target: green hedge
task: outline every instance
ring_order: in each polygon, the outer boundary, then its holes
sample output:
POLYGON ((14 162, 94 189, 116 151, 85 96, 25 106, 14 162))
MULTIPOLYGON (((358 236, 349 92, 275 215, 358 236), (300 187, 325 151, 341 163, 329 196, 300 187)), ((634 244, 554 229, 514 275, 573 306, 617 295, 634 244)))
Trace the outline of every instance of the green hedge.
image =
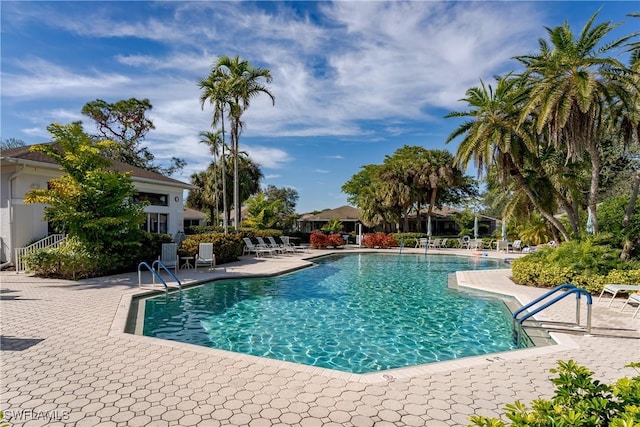
POLYGON ((226 235, 223 233, 208 233, 206 234, 199 234, 188 236, 182 243, 179 250, 180 256, 190 256, 195 257, 200 243, 213 243, 214 253, 216 256, 216 262, 219 264, 235 261, 242 255, 244 243, 240 234, 230 234, 226 235))
POLYGON ((512 278, 517 284, 545 287, 554 287, 566 283, 571 283, 592 293, 600 293, 606 284, 640 284, 640 262, 624 262, 618 258, 620 251, 609 247, 596 245, 589 241, 576 242, 572 241, 561 244, 558 248, 544 248, 538 251, 513 261, 512 266, 512 278))

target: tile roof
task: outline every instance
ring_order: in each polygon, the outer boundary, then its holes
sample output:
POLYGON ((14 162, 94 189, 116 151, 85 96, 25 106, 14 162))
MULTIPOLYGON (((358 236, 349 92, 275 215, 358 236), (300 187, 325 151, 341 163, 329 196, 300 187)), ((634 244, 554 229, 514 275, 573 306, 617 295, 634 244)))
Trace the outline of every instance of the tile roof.
MULTIPOLYGON (((108 159, 112 164, 112 169, 121 172, 127 172, 131 173, 132 178, 136 178, 148 180, 152 180, 183 187, 184 188, 191 188, 192 185, 163 175, 155 172, 140 168, 116 160, 108 159)), ((0 151, 0 159, 4 159, 9 158, 27 161, 43 163, 54 165, 58 164, 54 159, 40 152, 35 152, 30 150, 31 146, 24 146, 0 151)), ((55 144, 51 142, 49 144, 55 144)))

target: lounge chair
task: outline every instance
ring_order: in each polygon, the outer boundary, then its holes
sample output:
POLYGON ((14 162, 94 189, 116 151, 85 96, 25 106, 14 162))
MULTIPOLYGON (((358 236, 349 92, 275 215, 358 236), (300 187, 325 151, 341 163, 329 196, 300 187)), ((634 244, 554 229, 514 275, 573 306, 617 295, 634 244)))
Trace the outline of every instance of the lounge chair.
POLYGON ((275 238, 270 236, 266 238, 269 240, 269 246, 272 248, 278 248, 282 250, 280 251, 285 253, 288 252, 294 253, 295 249, 294 248, 284 244, 278 244, 275 239, 275 238))
POLYGON ((214 269, 216 264, 216 258, 213 249, 213 243, 199 243, 198 253, 195 258, 194 265, 196 271, 199 265, 204 265, 209 267, 209 270, 214 269))
POLYGON ((632 317, 636 318, 635 317, 640 311, 640 293, 635 293, 631 294, 622 307, 620 311, 623 311, 627 304, 632 303, 633 303, 637 304, 637 308, 632 317))
POLYGON ((482 250, 483 248, 483 241, 480 239, 474 239, 469 242, 468 249, 473 250, 482 250))
POLYGON ((305 250, 305 248, 301 246, 297 246, 292 243, 291 240, 289 236, 279 236, 280 240, 282 241, 283 245, 293 249, 293 252, 300 252, 305 250))
POLYGON ((416 248, 424 248, 429 246, 429 239, 427 238, 419 238, 417 242, 416 240, 416 248))
POLYGON ((268 254, 272 255, 275 251, 274 249, 266 248, 262 247, 258 245, 254 245, 250 238, 243 238, 244 244, 245 242, 245 247, 243 253, 247 253, 252 254, 250 253, 255 253, 258 258, 261 254, 268 254))
POLYGON ((266 243, 264 239, 261 237, 255 237, 258 242, 258 246, 266 249, 270 249, 274 251, 274 252, 285 253, 285 249, 276 244, 272 245, 268 243, 266 243))
POLYGON ((441 244, 441 239, 435 239, 431 241, 429 241, 429 247, 435 249, 440 248, 441 244))
POLYGON ((610 307, 616 296, 618 292, 640 291, 640 285, 611 284, 607 284, 603 289, 598 299, 598 302, 603 297, 604 293, 611 293, 612 296, 609 302, 608 307, 610 307))
POLYGON ((514 251, 522 251, 522 241, 520 240, 516 240, 512 243, 511 248, 514 251))
POLYGON ((177 251, 178 247, 177 243, 163 243, 161 250, 161 254, 158 259, 167 269, 173 268, 177 274, 179 265, 179 257, 177 251))

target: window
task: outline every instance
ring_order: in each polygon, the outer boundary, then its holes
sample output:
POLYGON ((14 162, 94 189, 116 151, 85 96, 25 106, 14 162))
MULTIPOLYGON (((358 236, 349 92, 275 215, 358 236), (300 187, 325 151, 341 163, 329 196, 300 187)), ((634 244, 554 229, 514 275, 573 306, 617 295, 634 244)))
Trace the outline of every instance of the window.
POLYGON ((160 213, 148 213, 144 227, 145 230, 150 233, 161 234, 167 234, 168 232, 167 223, 168 225, 168 215, 160 213))
POLYGON ((157 206, 168 206, 168 194, 161 194, 141 192, 134 196, 134 201, 138 203, 144 201, 149 202, 150 205, 157 206))

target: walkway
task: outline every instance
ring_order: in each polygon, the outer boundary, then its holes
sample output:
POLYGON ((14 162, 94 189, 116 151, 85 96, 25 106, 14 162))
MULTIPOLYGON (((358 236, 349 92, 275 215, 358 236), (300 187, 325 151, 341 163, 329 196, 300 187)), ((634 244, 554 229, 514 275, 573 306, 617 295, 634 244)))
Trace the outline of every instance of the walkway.
MULTIPOLYGON (((640 361, 640 318, 631 319, 632 310, 619 313, 620 300, 607 309, 607 302, 594 303, 594 336, 556 334, 560 345, 466 359, 360 376, 253 357, 122 333, 129 296, 139 292, 135 273, 81 281, 45 280, 3 271, 0 275, 1 348, 0 407, 15 426, 192 426, 245 425, 256 426, 289 425, 312 426, 467 426, 470 414, 500 416, 504 405, 518 399, 526 402, 552 394, 549 369, 556 366, 556 360, 571 358, 595 371, 597 378, 607 382, 636 372, 622 366, 632 361, 640 361)), ((306 254, 258 259, 247 257, 214 272, 180 270, 180 276, 191 282, 224 275, 271 274, 309 264, 303 258, 326 252, 312 251, 306 254)), ((506 270, 457 273, 460 285, 512 294, 527 302, 543 290, 513 285, 506 270)), ((574 321, 574 301, 567 301, 545 313, 546 320, 574 321)))

